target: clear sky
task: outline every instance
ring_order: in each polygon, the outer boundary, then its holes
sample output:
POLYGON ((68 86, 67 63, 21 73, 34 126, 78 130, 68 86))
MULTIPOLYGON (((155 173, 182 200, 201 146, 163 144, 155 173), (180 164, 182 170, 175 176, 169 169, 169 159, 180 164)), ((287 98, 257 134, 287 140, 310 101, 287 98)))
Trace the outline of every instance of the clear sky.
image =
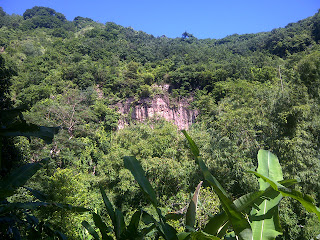
POLYGON ((270 31, 275 28, 286 26, 289 23, 298 21, 313 15, 320 9, 320 0, 190 0, 111 0, 0 0, 0 6, 9 14, 17 14, 22 15, 26 9, 36 6, 42 6, 49 7, 65 15, 68 20, 72 20, 77 16, 93 18, 93 20, 101 23, 114 22, 125 27, 131 27, 136 30, 140 30, 155 36, 180 37, 185 30, 198 38, 213 38, 217 39, 236 33, 240 34, 270 31))

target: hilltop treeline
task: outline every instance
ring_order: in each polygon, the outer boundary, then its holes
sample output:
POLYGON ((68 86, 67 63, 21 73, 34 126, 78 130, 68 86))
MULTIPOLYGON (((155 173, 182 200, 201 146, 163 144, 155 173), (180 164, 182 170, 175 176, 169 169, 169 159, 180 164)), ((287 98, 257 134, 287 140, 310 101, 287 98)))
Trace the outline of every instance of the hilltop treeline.
MULTIPOLYGON (((193 98, 192 107, 199 110, 200 114, 189 132, 198 145, 211 172, 235 198, 258 188, 258 180, 244 172, 257 167, 256 156, 259 149, 269 149, 279 157, 285 176, 299 178, 303 184, 303 191, 319 201, 320 197, 320 141, 320 11, 311 17, 268 32, 240 35, 236 34, 220 39, 199 39, 187 32, 176 38, 158 37, 110 22, 103 24, 86 17, 77 17, 72 21, 68 21, 63 14, 46 7, 27 9, 23 15, 8 15, 0 8, 0 41, 1 109, 21 108, 27 121, 45 126, 61 126, 61 130, 52 144, 45 145, 43 141, 35 139, 15 138, 1 149, 10 158, 10 163, 1 172, 3 176, 23 162, 35 161, 50 155, 52 159, 46 170, 41 170, 36 180, 28 182, 30 186, 40 189, 53 201, 94 208, 102 212, 102 201, 98 193, 97 183, 104 184, 115 205, 129 215, 139 206, 149 207, 133 179, 123 167, 122 156, 133 155, 139 159, 156 191, 164 210, 176 211, 184 207, 194 189, 202 179, 189 153, 186 141, 173 124, 160 120, 150 119, 148 123, 134 123, 122 130, 117 130, 117 124, 120 117, 113 105, 128 98, 145 98, 164 93, 157 86, 169 83, 170 98, 173 105, 181 98, 193 98)), ((294 201, 286 200, 282 202, 280 214, 283 231, 282 239, 309 239, 320 234, 316 217, 303 209, 294 201)), ((76 240, 83 234, 81 220, 90 218, 85 215, 52 212, 43 210, 36 213, 76 240)), ((219 203, 209 191, 204 191, 198 226, 202 227, 208 213, 218 210, 219 203)), ((22 189, 16 200, 31 198, 22 189)), ((177 222, 177 226, 184 224, 177 222)))

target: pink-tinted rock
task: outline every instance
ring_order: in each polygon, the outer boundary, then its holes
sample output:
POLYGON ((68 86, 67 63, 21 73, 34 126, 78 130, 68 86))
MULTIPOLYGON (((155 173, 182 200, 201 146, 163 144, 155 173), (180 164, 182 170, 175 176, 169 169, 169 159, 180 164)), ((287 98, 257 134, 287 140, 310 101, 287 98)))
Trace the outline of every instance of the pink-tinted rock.
POLYGON ((198 111, 190 109, 190 105, 187 100, 181 100, 174 105, 170 104, 169 98, 167 96, 159 95, 153 98, 149 98, 143 99, 136 101, 132 98, 123 103, 119 103, 116 105, 119 111, 123 117, 119 121, 118 128, 120 129, 125 127, 128 123, 130 119, 142 122, 147 119, 154 118, 163 118, 168 121, 172 121, 180 130, 184 129, 188 129, 191 124, 194 123, 195 119, 198 115, 198 111))

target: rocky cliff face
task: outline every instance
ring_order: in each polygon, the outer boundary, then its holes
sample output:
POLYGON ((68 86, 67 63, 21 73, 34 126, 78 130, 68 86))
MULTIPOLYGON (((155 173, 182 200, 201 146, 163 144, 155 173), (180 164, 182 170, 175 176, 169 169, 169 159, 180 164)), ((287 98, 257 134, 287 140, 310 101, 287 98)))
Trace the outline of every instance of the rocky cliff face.
POLYGON ((174 105, 170 104, 169 98, 164 95, 160 95, 150 98, 142 99, 138 101, 134 101, 134 99, 127 99, 126 102, 117 104, 118 111, 123 115, 119 122, 118 128, 120 129, 125 127, 128 123, 130 119, 142 122, 147 119, 156 118, 156 119, 163 118, 168 121, 173 122, 180 130, 184 129, 188 129, 191 124, 194 123, 195 119, 198 115, 198 111, 189 109, 190 105, 187 100, 181 100, 174 105))

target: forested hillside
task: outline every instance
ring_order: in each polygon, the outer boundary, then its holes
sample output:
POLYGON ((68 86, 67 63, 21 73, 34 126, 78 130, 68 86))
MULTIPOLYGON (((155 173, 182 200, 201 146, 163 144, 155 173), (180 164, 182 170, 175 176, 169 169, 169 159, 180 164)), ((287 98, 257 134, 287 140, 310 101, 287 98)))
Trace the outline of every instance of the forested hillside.
MULTIPOLYGON (((109 22, 103 24, 80 16, 69 22, 63 14, 46 7, 27 9, 23 15, 8 15, 0 8, 0 105, 2 110, 20 109, 26 122, 49 127, 60 126, 60 131, 49 144, 39 138, 18 136, 9 138, 1 137, 1 179, 5 177, 20 165, 50 157, 46 166, 27 182, 26 186, 39 190, 46 195, 48 201, 93 209, 109 222, 99 190, 99 185, 103 187, 114 205, 123 212, 127 219, 139 208, 154 210, 128 170, 124 167, 123 156, 134 156, 139 160, 159 200, 162 212, 175 212, 187 206, 198 183, 204 180, 189 150, 188 142, 175 125, 162 119, 151 118, 144 122, 132 121, 128 113, 129 127, 118 129, 118 121, 122 117, 115 104, 131 99, 135 101, 166 95, 173 109, 183 99, 189 102, 191 108, 200 113, 188 132, 200 149, 202 157, 208 168, 233 200, 245 194, 259 189, 259 183, 255 176, 245 171, 257 169, 257 156, 259 148, 269 150, 278 156, 285 180, 294 177, 302 182, 293 187, 316 200, 315 205, 319 206, 320 192, 320 11, 311 17, 268 32, 228 36, 222 39, 198 39, 185 31, 179 38, 157 37, 109 22), (168 92, 164 92, 160 86, 170 85, 168 92)), ((320 224, 315 214, 310 213, 295 200, 284 198, 280 204, 280 218, 283 234, 276 239, 310 239, 320 235, 320 224)), ((84 220, 93 223, 90 213, 81 214, 48 207, 35 209, 32 214, 72 239, 93 239, 80 223, 84 220)), ((199 198, 198 214, 195 229, 203 229, 210 215, 219 212, 220 200, 209 187, 208 183, 204 182, 199 198)), ((34 198, 26 188, 19 188, 18 192, 8 202, 24 202, 34 198)), ((176 220, 171 223, 178 231, 182 231, 185 222, 176 220)), ((20 225, 22 236, 34 236, 20 225)), ((5 227, 0 227, 0 236, 9 236, 5 227)), ((2 115, 1 126, 6 126, 2 115)), ((46 232, 40 236, 46 239, 46 232)))

